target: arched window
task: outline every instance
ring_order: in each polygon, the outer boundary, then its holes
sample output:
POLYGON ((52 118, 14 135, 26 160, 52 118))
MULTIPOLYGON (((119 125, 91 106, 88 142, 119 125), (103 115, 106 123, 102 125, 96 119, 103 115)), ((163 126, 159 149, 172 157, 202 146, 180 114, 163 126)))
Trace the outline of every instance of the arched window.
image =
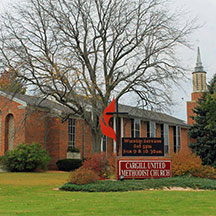
POLYGON ((13 149, 14 145, 14 137, 15 133, 14 124, 14 116, 12 114, 8 114, 6 118, 5 133, 5 153, 8 149, 9 150, 13 149))

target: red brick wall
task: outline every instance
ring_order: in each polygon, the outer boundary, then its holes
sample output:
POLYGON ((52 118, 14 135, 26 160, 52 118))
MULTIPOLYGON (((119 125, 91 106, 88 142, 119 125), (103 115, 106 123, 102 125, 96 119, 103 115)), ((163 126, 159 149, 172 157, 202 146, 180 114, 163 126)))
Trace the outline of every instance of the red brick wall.
MULTIPOLYGON (((61 143, 60 142, 61 126, 62 124, 59 118, 53 117, 48 117, 46 118, 47 124, 47 151, 48 151, 51 158, 50 165, 49 163, 49 168, 52 169, 56 168, 56 162, 57 160, 66 158, 66 153, 65 146, 60 146, 61 143), (60 148, 62 153, 63 152, 65 151, 65 155, 64 153, 60 155, 60 148)), ((64 138, 67 139, 67 136, 64 138)))
POLYGON ((200 99, 203 94, 203 92, 193 92, 191 95, 191 101, 188 101, 187 104, 187 123, 191 125, 194 123, 194 120, 190 117, 193 116, 195 115, 193 111, 193 110, 197 105, 197 101, 199 97, 200 99))
POLYGON ((174 151, 173 134, 173 126, 169 126, 169 154, 172 154, 174 151))
POLYGON ((181 128, 181 151, 189 150, 189 145, 188 147, 189 143, 189 137, 187 131, 187 129, 185 128, 181 128))
POLYGON ((26 118, 25 125, 25 142, 26 144, 30 144, 34 142, 36 143, 40 143, 44 148, 45 146, 44 144, 45 140, 45 113, 41 111, 28 111, 29 113, 26 118))
POLYGON ((197 104, 197 102, 191 101, 192 102, 187 102, 187 123, 191 125, 194 123, 194 120, 190 117, 193 116, 195 115, 193 111, 194 107, 195 108, 197 104))
POLYGON ((124 118, 123 123, 124 124, 123 129, 124 133, 123 136, 126 137, 131 137, 131 123, 130 119, 128 119, 124 118))
POLYGON ((141 121, 141 137, 147 137, 147 122, 143 121, 141 121))
POLYGON ((90 128, 87 124, 86 122, 85 124, 85 146, 84 157, 86 158, 91 156, 92 152, 92 138, 90 128))
POLYGON ((5 151, 5 145, 7 137, 6 132, 5 123, 6 125, 6 118, 8 114, 12 114, 14 118, 15 136, 14 140, 14 144, 15 146, 21 143, 25 142, 25 131, 24 122, 23 120, 25 116, 25 108, 23 109, 19 109, 20 104, 19 104, 4 97, 0 96, 0 109, 2 118, 1 121, 1 144, 0 155, 4 155, 5 151))
POLYGON ((193 92, 191 95, 191 101, 197 101, 200 97, 201 99, 201 97, 203 94, 203 92, 193 92))
POLYGON ((161 137, 161 125, 160 124, 156 124, 156 137, 159 138, 161 137))

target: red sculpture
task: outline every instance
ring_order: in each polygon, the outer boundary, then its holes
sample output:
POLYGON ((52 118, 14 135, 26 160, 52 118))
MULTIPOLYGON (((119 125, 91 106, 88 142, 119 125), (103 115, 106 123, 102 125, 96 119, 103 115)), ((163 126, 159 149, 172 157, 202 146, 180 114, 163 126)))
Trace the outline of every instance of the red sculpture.
POLYGON ((112 127, 109 125, 109 121, 111 117, 112 119, 112 114, 108 114, 108 112, 111 113, 115 112, 115 99, 113 99, 113 101, 108 105, 104 111, 103 116, 103 118, 104 122, 103 123, 101 116, 100 119, 101 130, 104 135, 113 139, 116 141, 116 134, 112 127))

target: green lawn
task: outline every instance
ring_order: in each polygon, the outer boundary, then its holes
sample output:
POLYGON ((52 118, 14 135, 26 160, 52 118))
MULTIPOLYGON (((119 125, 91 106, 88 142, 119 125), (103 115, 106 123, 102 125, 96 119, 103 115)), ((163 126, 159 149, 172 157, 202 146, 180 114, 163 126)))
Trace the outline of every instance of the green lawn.
POLYGON ((52 216, 83 215, 114 215, 112 216, 119 215, 127 216, 138 215, 167 215, 187 215, 189 216, 206 215, 216 216, 216 191, 147 191, 102 193, 74 192, 56 191, 52 189, 58 187, 67 181, 68 175, 67 173, 61 173, 57 174, 51 173, 0 173, 0 215, 7 216, 15 215, 44 216, 48 215, 52 216))

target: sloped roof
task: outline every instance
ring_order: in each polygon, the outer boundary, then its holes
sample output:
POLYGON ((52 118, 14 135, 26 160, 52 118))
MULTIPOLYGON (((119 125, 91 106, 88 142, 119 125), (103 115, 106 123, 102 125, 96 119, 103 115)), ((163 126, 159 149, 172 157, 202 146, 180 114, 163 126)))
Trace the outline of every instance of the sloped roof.
POLYGON ((25 101, 28 105, 37 106, 42 108, 57 109, 57 110, 62 111, 65 107, 62 105, 56 102, 46 99, 40 98, 40 97, 25 95, 20 94, 16 94, 15 97, 16 98, 21 99, 19 100, 25 101))
MULTIPOLYGON (((128 114, 127 116, 130 118, 137 118, 142 119, 148 121, 154 121, 160 123, 166 123, 172 125, 178 125, 184 127, 189 127, 189 125, 187 124, 182 120, 166 114, 153 111, 143 110, 145 109, 139 109, 139 108, 121 104, 119 104, 119 112, 127 112, 128 114)), ((18 94, 14 95, 14 96, 7 94, 8 95, 13 99, 17 100, 32 106, 44 108, 47 108, 56 112, 61 113, 59 112, 64 112, 68 113, 70 109, 56 102, 52 101, 48 99, 43 99, 39 97, 26 95, 18 94)), ((0 91, 0 95, 5 96, 6 93, 0 91)))
POLYGON ((145 110, 144 109, 140 109, 136 107, 133 107, 125 105, 119 104, 119 111, 122 112, 127 112, 129 117, 134 118, 139 118, 148 121, 154 121, 160 123, 167 123, 173 125, 177 125, 187 127, 190 126, 187 124, 182 120, 166 114, 158 112, 145 110))

